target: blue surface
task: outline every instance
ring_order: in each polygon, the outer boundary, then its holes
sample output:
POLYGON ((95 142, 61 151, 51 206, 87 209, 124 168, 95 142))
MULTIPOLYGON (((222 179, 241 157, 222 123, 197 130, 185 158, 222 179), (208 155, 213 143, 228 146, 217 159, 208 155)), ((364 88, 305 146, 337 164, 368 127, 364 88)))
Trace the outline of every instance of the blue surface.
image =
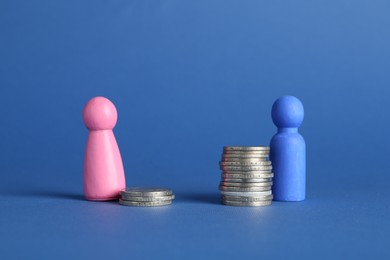
POLYGON ((389 216, 390 178, 388 172, 390 145, 389 129, 390 37, 390 1, 176 1, 1 1, 0 5, 0 108, 2 112, 0 167, 0 253, 2 259, 30 258, 41 259, 102 258, 130 259, 198 259, 268 257, 275 259, 346 259, 389 259, 389 216), (305 120, 300 130, 307 143, 307 200, 299 203, 276 203, 266 208, 238 208, 218 204, 218 162, 223 145, 267 145, 275 131, 270 115, 272 104, 277 97, 288 94, 300 97, 305 107, 305 120), (178 196, 173 206, 164 208, 131 208, 112 203, 87 202, 82 199, 82 164, 87 133, 81 119, 81 112, 85 102, 95 95, 107 96, 117 105, 119 119, 115 132, 122 153, 128 185, 157 185, 171 187, 178 196))
POLYGON ((298 131, 304 119, 304 108, 302 102, 297 98, 293 96, 282 96, 275 101, 272 107, 271 117, 273 122, 278 129, 276 134, 271 138, 270 147, 270 158, 272 162, 274 176, 273 181, 272 192, 274 200, 279 201, 303 201, 306 197, 306 146, 304 138, 298 131))

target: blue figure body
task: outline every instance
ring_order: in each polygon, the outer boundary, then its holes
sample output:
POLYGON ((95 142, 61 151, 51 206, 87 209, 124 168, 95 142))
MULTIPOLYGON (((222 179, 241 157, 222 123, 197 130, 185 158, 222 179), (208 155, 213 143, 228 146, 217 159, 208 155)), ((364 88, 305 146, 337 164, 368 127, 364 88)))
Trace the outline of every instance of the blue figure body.
POLYGON ((304 139, 298 132, 298 128, 302 123, 304 116, 304 109, 300 100, 292 96, 282 96, 273 104, 272 111, 272 120, 279 130, 273 137, 270 144, 270 156, 273 166, 274 175, 272 188, 273 192, 274 200, 281 201, 301 201, 305 199, 306 187, 306 147, 304 139))

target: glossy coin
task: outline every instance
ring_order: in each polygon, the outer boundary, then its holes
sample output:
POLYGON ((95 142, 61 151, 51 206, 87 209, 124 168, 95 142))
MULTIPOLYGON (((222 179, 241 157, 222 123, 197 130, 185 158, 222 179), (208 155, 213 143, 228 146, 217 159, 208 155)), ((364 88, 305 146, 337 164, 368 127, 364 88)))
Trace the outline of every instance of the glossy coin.
POLYGON ((225 151, 269 151, 270 149, 270 147, 268 146, 226 146, 222 149, 225 151))
POLYGON ((150 202, 157 201, 155 202, 171 200, 175 199, 175 195, 168 195, 166 196, 147 196, 143 197, 127 196, 122 196, 122 200, 130 201, 143 202, 150 202))
POLYGON ((161 201, 149 201, 147 202, 131 201, 119 199, 119 203, 122 205, 127 206, 144 207, 149 207, 164 206, 172 204, 172 202, 171 200, 161 201))
POLYGON ((251 197, 249 196, 257 197, 261 196, 272 195, 272 191, 270 189, 269 191, 251 192, 235 192, 225 191, 221 191, 221 195, 230 196, 238 196, 251 197))
POLYGON ((223 177, 222 176, 221 181, 225 182, 234 183, 266 183, 272 181, 272 178, 231 178, 223 177))
POLYGON ((234 201, 239 201, 243 202, 248 201, 262 201, 271 200, 273 199, 273 195, 257 196, 231 196, 221 195, 221 197, 223 200, 234 201))
POLYGON ((120 191, 120 194, 124 197, 128 197, 132 196, 136 197, 155 196, 163 196, 172 195, 172 191, 171 189, 155 187, 130 187, 120 191))
POLYGON ((239 192, 256 192, 265 191, 269 191, 271 190, 271 186, 261 187, 235 187, 229 186, 219 185, 219 189, 222 191, 239 192))
POLYGON ((221 181, 220 184, 221 185, 228 187, 240 187, 244 188, 259 187, 270 187, 272 186, 272 182, 235 182, 221 181))
POLYGON ((223 200, 222 199, 222 203, 225 205, 230 206, 263 206, 267 206, 272 204, 272 202, 271 200, 267 201, 249 201, 243 202, 239 201, 223 200))
POLYGON ((260 166, 262 165, 256 166, 226 166, 222 165, 221 167, 220 165, 220 169, 226 171, 226 170, 235 171, 267 171, 272 170, 272 166, 271 165, 267 166, 260 166))
POLYGON ((271 161, 240 161, 232 161, 234 162, 228 161, 222 161, 221 160, 220 165, 225 166, 260 166, 269 166, 271 165, 271 161))

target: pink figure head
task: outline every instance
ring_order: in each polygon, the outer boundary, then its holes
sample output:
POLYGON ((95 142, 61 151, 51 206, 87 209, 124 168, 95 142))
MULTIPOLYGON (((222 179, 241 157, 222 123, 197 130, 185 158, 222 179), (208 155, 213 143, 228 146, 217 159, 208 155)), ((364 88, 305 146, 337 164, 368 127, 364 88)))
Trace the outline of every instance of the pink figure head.
POLYGON ((86 126, 90 130, 111 130, 115 127, 117 120, 117 111, 113 103, 108 99, 104 97, 94 97, 86 104, 83 110, 82 117, 83 115, 83 120, 86 126))

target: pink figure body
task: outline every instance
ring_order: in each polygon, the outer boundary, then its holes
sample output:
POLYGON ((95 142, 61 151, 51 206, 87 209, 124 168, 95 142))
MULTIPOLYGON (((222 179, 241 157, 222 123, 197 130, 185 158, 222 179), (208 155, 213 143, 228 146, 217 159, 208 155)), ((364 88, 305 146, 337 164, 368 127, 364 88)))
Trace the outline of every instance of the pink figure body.
POLYGON ((84 164, 84 193, 87 200, 104 201, 118 199, 120 195, 119 190, 126 188, 124 171, 121 156, 114 134, 112 130, 115 126, 117 121, 117 111, 113 103, 105 97, 95 97, 88 102, 83 110, 83 120, 89 132, 86 148, 84 164))

